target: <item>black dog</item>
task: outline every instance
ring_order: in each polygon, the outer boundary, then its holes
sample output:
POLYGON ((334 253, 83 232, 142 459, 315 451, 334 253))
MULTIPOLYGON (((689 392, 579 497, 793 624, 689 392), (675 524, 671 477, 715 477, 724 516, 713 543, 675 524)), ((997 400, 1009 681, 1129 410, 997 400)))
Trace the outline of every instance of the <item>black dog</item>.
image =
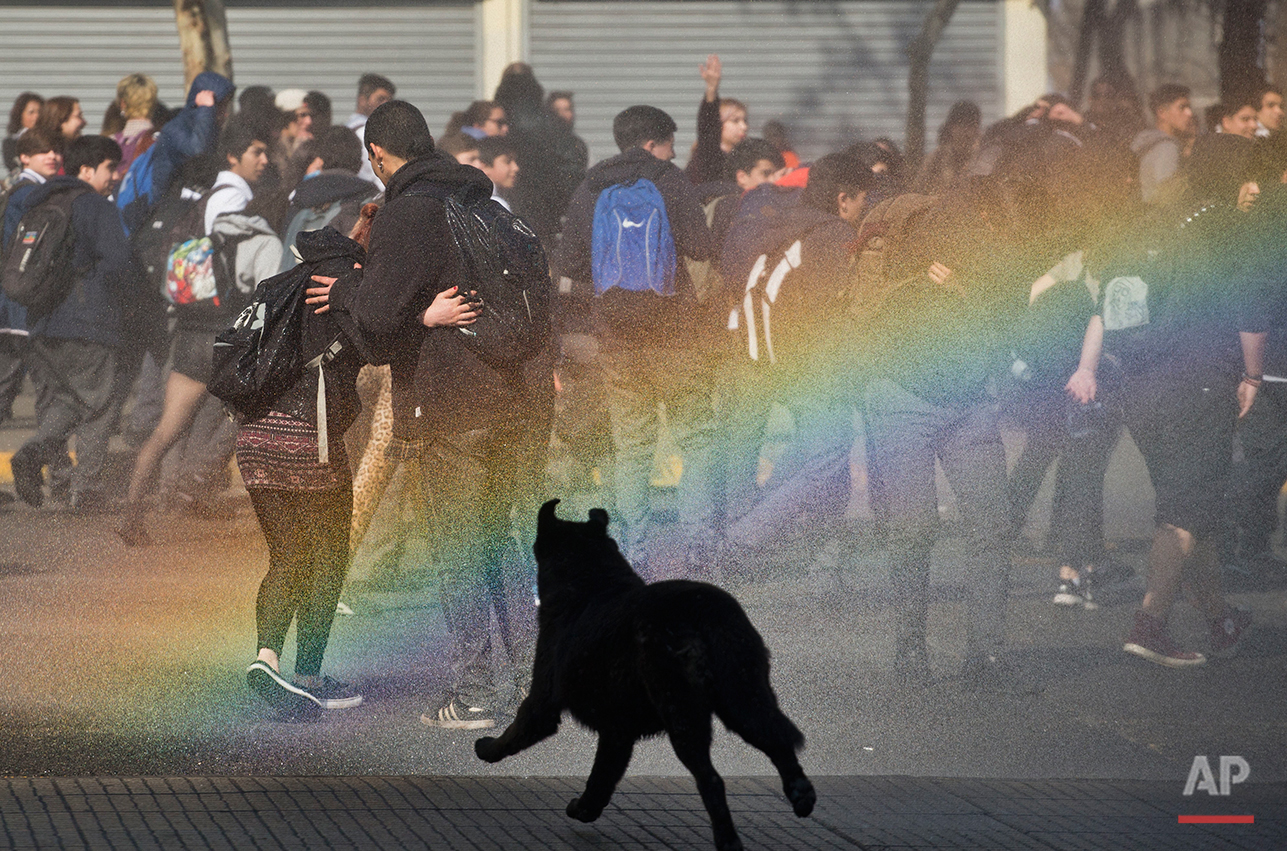
POLYGON ((567 815, 588 823, 600 816, 629 763, 637 739, 666 732, 679 759, 693 775, 712 823, 716 847, 722 851, 742 849, 727 805, 723 781, 711 762, 712 716, 772 759, 797 817, 811 814, 817 795, 795 756, 805 737, 780 710, 769 680, 769 651, 735 598, 711 584, 681 580, 644 584, 607 534, 608 514, 601 509, 591 510, 587 524, 557 519, 554 499, 541 507, 534 549, 538 564, 539 626, 531 691, 503 735, 479 739, 474 747, 479 758, 495 763, 556 733, 564 710, 599 735, 597 754, 583 794, 568 804, 567 815))

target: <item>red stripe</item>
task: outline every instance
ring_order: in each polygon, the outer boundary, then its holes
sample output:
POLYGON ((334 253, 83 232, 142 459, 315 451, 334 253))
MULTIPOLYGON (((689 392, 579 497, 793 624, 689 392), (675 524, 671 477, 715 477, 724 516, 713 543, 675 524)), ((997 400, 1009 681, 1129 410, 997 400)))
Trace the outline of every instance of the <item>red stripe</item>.
POLYGON ((1181 824, 1254 824, 1254 815, 1180 815, 1177 820, 1181 824))

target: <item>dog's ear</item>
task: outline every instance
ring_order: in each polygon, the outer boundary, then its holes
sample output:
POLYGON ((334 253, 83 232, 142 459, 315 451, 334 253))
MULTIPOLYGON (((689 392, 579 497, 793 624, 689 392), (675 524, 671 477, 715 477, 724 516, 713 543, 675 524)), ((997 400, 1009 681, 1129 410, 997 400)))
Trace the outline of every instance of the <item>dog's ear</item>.
POLYGON ((555 525, 558 519, 555 512, 555 507, 559 504, 560 500, 556 499, 551 499, 542 505, 538 512, 538 533, 553 534, 555 525))
POLYGON ((591 525, 599 526, 601 531, 605 533, 609 524, 609 514, 602 508, 594 508, 589 511, 589 521, 591 525))

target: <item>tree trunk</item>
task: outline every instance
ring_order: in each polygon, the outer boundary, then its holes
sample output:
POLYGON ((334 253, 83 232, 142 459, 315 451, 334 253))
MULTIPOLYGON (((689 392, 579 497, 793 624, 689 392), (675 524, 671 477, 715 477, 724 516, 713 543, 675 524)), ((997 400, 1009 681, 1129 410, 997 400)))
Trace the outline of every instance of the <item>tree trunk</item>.
POLYGON ((1101 33, 1105 17, 1105 0, 1086 0, 1081 21, 1071 83, 1069 89, 1070 100, 1075 104, 1081 104, 1085 89, 1095 40, 1101 33))
POLYGON ((204 71, 214 71, 232 80, 232 62, 227 33, 226 15, 223 0, 175 0, 176 22, 184 64, 185 76, 185 91, 197 75, 204 71))
POLYGON ((1251 89, 1265 82, 1264 70, 1258 64, 1262 42, 1261 34, 1267 7, 1267 0, 1225 0, 1223 15, 1222 38, 1219 48, 1219 66, 1221 99, 1225 100, 1251 89))
POLYGON ((905 157, 909 173, 914 174, 919 167, 925 152, 925 132, 929 69, 933 51, 960 0, 935 0, 934 5, 926 15, 919 36, 906 48, 909 60, 908 81, 908 110, 906 122, 905 157))

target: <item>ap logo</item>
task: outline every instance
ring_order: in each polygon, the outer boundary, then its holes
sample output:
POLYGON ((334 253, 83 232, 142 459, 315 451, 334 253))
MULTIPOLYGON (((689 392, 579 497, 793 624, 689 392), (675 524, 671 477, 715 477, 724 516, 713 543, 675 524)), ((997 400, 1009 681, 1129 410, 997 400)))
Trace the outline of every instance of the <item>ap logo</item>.
POLYGON ((1218 786, 1209 761, 1205 755, 1199 755, 1194 758, 1183 793, 1186 796, 1192 796, 1196 790, 1206 791, 1210 796, 1230 796, 1232 784, 1243 783, 1250 775, 1249 763, 1242 756, 1219 756, 1219 782, 1218 786))

